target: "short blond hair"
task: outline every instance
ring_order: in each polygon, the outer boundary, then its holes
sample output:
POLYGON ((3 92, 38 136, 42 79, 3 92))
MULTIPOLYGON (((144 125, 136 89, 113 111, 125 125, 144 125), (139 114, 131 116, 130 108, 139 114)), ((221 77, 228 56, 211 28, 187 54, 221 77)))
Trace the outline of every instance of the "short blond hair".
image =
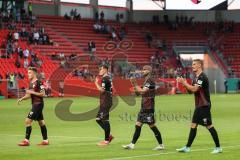
POLYGON ((201 64, 202 69, 204 64, 203 61, 204 60, 199 59, 194 59, 193 62, 197 62, 197 63, 201 64))

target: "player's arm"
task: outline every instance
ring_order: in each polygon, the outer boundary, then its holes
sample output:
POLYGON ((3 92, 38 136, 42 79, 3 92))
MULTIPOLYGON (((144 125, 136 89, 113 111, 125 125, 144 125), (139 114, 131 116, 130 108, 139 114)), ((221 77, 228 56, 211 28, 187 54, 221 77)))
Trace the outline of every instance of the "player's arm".
POLYGON ((106 90, 104 88, 99 85, 98 81, 99 81, 97 77, 95 80, 95 85, 100 92, 104 92, 106 90))
POLYGON ((23 98, 18 99, 17 103, 20 104, 20 102, 29 98, 30 98, 30 94, 27 94, 26 92, 25 96, 21 97, 23 98))
POLYGON ((138 95, 139 94, 143 94, 149 90, 150 89, 146 87, 142 88, 138 85, 135 78, 131 78, 130 80, 134 88, 135 93, 138 95))
POLYGON ((40 92, 36 92, 31 90, 26 90, 26 93, 34 95, 40 97, 44 97, 45 95, 45 91, 43 88, 40 92))
POLYGON ((183 85, 187 90, 189 92, 194 93, 198 91, 200 86, 198 84, 192 85, 187 82, 186 79, 182 78, 179 78, 178 76, 177 81, 183 85))
POLYGON ((33 91, 35 90, 26 90, 26 93, 32 95, 34 95, 40 97, 44 97, 45 95, 45 89, 42 83, 40 82, 36 85, 38 85, 40 91, 38 92, 33 91))

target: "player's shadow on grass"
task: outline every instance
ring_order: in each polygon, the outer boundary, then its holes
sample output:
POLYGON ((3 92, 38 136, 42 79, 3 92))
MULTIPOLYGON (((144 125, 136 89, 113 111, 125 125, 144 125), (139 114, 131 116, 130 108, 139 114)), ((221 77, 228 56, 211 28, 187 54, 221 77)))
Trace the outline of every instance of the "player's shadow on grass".
MULTIPOLYGON (((93 119, 95 119, 98 112, 99 108, 98 106, 91 110, 86 112, 81 113, 77 113, 77 114, 71 112, 70 109, 72 105, 75 102, 72 100, 63 100, 57 104, 55 108, 55 113, 58 118, 64 121, 87 121, 93 119)), ((110 110, 111 111, 115 109, 118 104, 118 99, 117 97, 113 97, 113 104, 110 110)), ((81 107, 80 104, 79 107, 81 107)))

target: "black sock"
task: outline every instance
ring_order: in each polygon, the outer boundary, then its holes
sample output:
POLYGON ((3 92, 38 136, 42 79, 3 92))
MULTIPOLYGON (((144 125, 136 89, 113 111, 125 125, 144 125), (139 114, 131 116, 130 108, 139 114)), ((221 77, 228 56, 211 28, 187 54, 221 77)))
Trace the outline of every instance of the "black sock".
POLYGON ((96 120, 96 121, 100 127, 104 130, 105 130, 105 127, 102 121, 103 120, 96 120))
POLYGON ((132 141, 133 144, 135 144, 140 136, 141 130, 141 126, 137 126, 136 124, 135 129, 135 131, 132 141))
POLYGON ((197 128, 191 128, 189 135, 188 142, 186 146, 188 147, 192 147, 191 146, 196 136, 197 132, 197 128))
POLYGON ((156 138, 159 144, 162 144, 162 139, 161 134, 157 127, 155 126, 151 128, 151 129, 155 135, 156 138))
POLYGON ((44 125, 39 128, 41 128, 41 132, 42 134, 43 140, 47 140, 48 139, 47 134, 47 129, 45 125, 44 125))
POLYGON ((105 141, 109 141, 110 133, 110 125, 109 121, 106 121, 103 123, 105 127, 105 131, 104 129, 105 133, 105 141))
POLYGON ((215 143, 216 147, 220 147, 219 139, 218 136, 217 132, 213 126, 212 128, 208 129, 211 134, 212 137, 215 143))
POLYGON ((26 132, 25 139, 29 140, 30 138, 31 133, 32 129, 32 126, 27 126, 26 128, 26 132))

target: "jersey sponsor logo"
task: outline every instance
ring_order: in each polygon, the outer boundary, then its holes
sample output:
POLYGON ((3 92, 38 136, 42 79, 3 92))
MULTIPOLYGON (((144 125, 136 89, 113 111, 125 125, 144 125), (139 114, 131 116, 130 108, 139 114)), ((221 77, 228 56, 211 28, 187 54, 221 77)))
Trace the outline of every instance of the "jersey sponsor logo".
POLYGON ((198 85, 202 85, 203 81, 199 80, 197 82, 198 85))
POLYGON ((102 87, 105 87, 105 83, 102 83, 102 87))
POLYGON ((29 113, 29 117, 32 117, 33 113, 32 111, 29 113))
POLYGON ((42 85, 40 87, 41 92, 42 91, 46 88, 42 85))
POLYGON ((146 83, 144 87, 150 88, 148 87, 150 87, 150 83, 146 83))

